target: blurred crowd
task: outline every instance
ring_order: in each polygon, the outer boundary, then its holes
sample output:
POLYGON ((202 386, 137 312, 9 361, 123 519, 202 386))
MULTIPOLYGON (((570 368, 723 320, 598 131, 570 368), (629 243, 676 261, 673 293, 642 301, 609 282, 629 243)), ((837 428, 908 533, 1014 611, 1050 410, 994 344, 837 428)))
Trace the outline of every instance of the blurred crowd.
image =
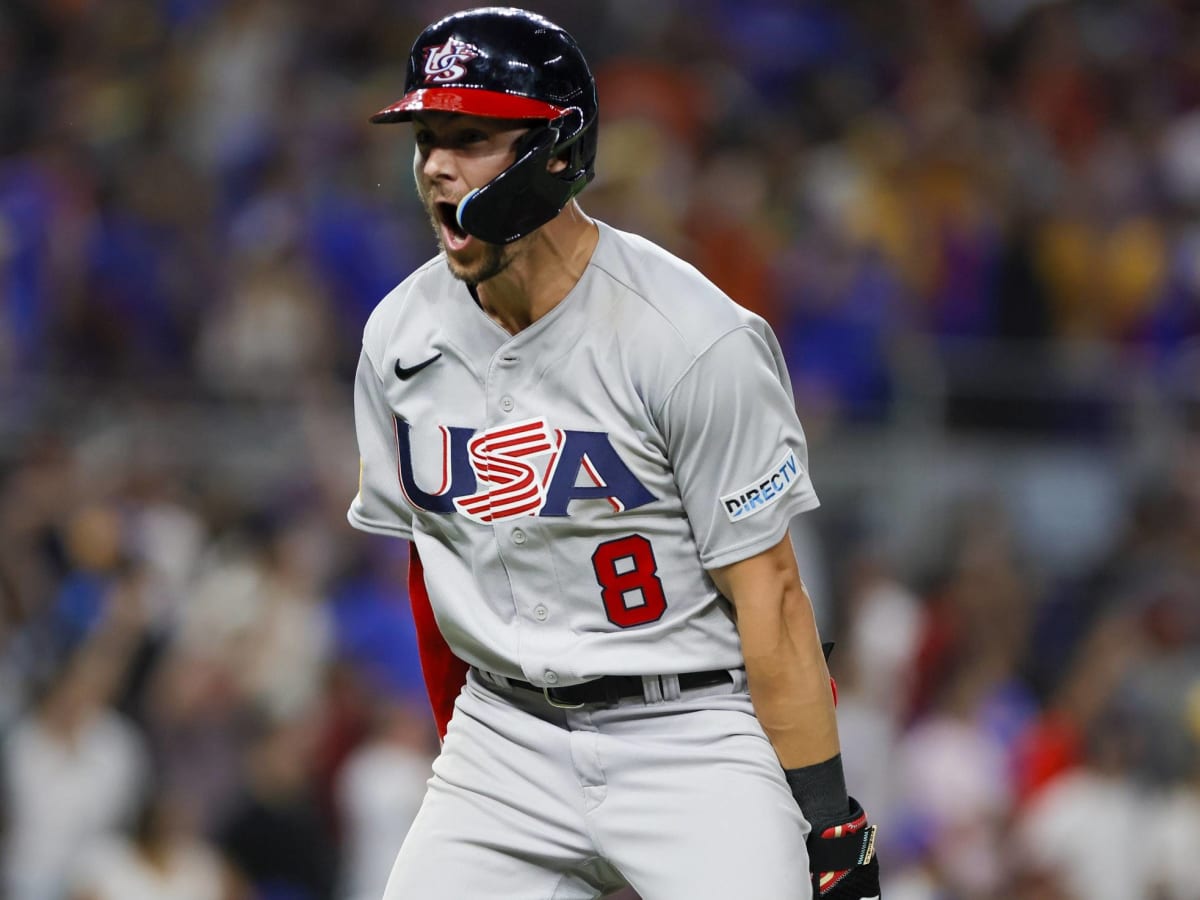
POLYGON ((26 900, 143 900, 183 898, 378 898, 392 858, 423 795, 435 742, 425 705, 403 585, 406 556, 403 542, 357 538, 341 527, 344 499, 295 496, 268 510, 249 509, 212 488, 188 488, 146 474, 96 479, 61 447, 45 445, 7 475, 0 514, 3 542, 3 695, 0 699, 5 819, 2 865, 4 896, 26 900))
MULTIPOLYGON (((900 557, 845 503, 804 518, 796 536, 839 645, 834 661, 850 785, 879 822, 888 900, 1199 900, 1200 888, 1200 552, 1200 6, 1189 0, 841 0, 667 0, 659 2, 530 2, 578 36, 599 81, 602 118, 597 180, 580 199, 587 213, 648 236, 697 264, 734 298, 771 320, 787 353, 820 491, 823 455, 847 429, 898 429, 906 396, 932 380, 944 394, 943 429, 1108 448, 1130 427, 1129 396, 1146 397, 1177 426, 1110 513, 1112 540, 1072 566, 1046 567, 1028 555, 1019 516, 984 489, 957 498, 947 527, 929 528, 920 562, 900 557)), ((402 542, 354 534, 343 521, 357 475, 348 386, 366 316, 377 301, 436 248, 412 192, 409 130, 367 126, 367 116, 400 96, 407 50, 420 27, 456 6, 429 0, 8 0, 0 10, 0 896, 23 900, 375 899, 420 799, 436 747, 414 650, 402 542), (251 467, 195 419, 252 439, 269 461, 251 467)))

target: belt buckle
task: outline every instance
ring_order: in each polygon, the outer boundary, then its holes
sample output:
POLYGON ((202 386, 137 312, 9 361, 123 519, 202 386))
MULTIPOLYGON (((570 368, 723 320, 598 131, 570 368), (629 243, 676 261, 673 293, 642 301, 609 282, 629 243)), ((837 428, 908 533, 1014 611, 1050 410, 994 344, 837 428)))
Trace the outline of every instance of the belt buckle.
POLYGON ((543 693, 545 698, 549 705, 556 708, 566 710, 575 710, 584 707, 585 703, 565 703, 554 698, 550 692, 553 689, 549 687, 543 687, 543 693))

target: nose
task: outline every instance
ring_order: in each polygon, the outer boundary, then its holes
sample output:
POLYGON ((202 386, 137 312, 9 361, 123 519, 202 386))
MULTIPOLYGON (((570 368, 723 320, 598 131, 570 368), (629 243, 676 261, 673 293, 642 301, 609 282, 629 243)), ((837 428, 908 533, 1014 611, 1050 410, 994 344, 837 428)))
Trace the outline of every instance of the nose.
POLYGON ((446 148, 435 145, 428 149, 422 162, 422 169, 424 176, 432 181, 453 181, 457 176, 457 168, 455 164, 454 155, 446 148))

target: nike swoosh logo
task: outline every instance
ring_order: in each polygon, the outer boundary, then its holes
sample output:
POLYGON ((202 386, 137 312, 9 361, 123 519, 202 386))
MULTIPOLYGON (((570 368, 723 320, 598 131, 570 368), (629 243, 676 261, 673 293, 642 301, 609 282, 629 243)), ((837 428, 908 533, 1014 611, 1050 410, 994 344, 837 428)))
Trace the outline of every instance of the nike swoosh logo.
POLYGON ((438 359, 443 355, 439 352, 431 357, 411 367, 403 367, 398 359, 395 364, 395 374, 402 380, 407 380, 415 375, 438 359))

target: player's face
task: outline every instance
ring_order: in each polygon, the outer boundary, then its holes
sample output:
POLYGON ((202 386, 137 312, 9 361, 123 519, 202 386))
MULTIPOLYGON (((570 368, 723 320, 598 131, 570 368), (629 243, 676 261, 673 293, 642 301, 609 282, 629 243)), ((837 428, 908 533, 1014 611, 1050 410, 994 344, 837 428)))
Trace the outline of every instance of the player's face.
POLYGON ((517 142, 528 130, 528 125, 518 121, 439 112, 414 114, 415 142, 414 173, 419 193, 425 205, 438 240, 454 276, 470 284, 477 284, 498 274, 508 266, 515 252, 512 247, 489 244, 465 233, 456 222, 457 203, 471 190, 482 187, 514 162, 517 142))

